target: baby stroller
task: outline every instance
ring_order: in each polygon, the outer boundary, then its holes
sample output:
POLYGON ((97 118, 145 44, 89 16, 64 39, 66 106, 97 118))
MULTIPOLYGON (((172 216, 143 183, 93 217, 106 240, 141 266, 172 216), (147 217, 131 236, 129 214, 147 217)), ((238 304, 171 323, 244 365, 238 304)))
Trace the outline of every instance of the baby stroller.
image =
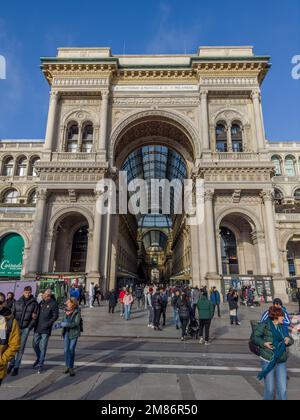
POLYGON ((199 323, 196 318, 192 318, 189 325, 188 330, 188 335, 192 337, 192 339, 193 339, 197 340, 199 337, 199 323))

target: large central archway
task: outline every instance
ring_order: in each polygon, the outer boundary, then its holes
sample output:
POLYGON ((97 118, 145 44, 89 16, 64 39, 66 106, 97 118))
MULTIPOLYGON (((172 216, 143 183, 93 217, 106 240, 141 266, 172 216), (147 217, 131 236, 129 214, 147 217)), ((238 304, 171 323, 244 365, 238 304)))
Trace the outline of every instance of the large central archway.
MULTIPOLYGON (((172 181, 176 179, 183 183, 184 179, 189 178, 196 159, 199 154, 199 144, 194 129, 181 117, 166 112, 152 111, 135 114, 127 118, 114 130, 111 140, 110 156, 112 165, 123 171, 127 171, 129 182, 135 179, 144 179, 148 184, 152 179, 172 181)), ((132 284, 132 279, 136 282, 147 283, 151 282, 153 270, 160 273, 157 281, 166 283, 178 279, 191 282, 191 269, 190 252, 185 252, 190 249, 188 229, 186 225, 185 214, 164 214, 161 206, 156 213, 152 213, 150 209, 147 215, 140 215, 136 217, 130 214, 126 216, 118 216, 118 223, 117 234, 112 242, 115 250, 117 285, 124 284, 123 278, 128 278, 128 284, 132 284), (165 237, 165 246, 145 246, 144 235, 158 235, 158 231, 160 237, 165 237), (184 243, 184 248, 179 244, 184 243)), ((172 201, 177 193, 174 189, 171 199, 171 208, 175 209, 172 201)), ((115 286, 111 280, 111 287, 115 286)))

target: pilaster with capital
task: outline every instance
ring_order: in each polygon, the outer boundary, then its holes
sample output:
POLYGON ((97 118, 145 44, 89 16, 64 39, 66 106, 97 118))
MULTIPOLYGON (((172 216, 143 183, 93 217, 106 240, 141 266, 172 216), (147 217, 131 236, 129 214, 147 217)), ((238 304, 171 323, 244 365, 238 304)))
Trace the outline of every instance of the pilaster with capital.
POLYGON ((100 123, 99 147, 100 150, 106 152, 107 144, 107 134, 108 118, 109 102, 110 94, 109 90, 107 90, 102 92, 101 112, 100 123))
POLYGON ((263 125, 262 113, 261 106, 261 102, 260 104, 261 98, 260 92, 257 88, 251 94, 253 105, 255 121, 256 132, 257 136, 257 144, 259 149, 265 149, 266 145, 265 136, 263 125))
POLYGON ((214 215, 213 201, 214 199, 214 190, 206 190, 204 195, 205 215, 206 237, 207 250, 208 268, 208 273, 210 276, 215 275, 217 276, 218 271, 217 264, 216 241, 214 215))
POLYGON ((208 92, 209 91, 205 90, 200 91, 201 117, 202 132, 203 146, 203 150, 207 151, 210 149, 209 132, 209 124, 208 103, 208 92))
POLYGON ((57 108, 60 96, 59 92, 55 91, 51 91, 50 94, 49 108, 47 126, 45 138, 45 150, 48 151, 53 151, 55 136, 56 118, 57 112, 57 108))
POLYGON ((98 207, 97 205, 99 200, 103 194, 103 193, 99 191, 95 191, 95 195, 96 201, 95 205, 94 220, 93 243, 93 247, 91 261, 90 265, 92 274, 99 274, 100 270, 100 266, 101 254, 104 250, 101 245, 102 222, 102 216, 98 211, 98 207))

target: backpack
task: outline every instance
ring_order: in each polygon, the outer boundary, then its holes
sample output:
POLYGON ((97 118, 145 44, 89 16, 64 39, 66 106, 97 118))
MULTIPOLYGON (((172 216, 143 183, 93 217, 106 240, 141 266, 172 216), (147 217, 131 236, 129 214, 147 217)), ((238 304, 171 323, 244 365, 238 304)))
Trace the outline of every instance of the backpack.
MULTIPOLYGON (((260 356, 261 349, 260 346, 256 345, 254 341, 254 336, 256 329, 257 328, 259 324, 257 324, 252 333, 250 338, 249 345, 250 352, 257 356, 257 357, 261 357, 260 356)), ((265 323, 265 328, 266 330, 267 326, 265 323)))
POLYGON ((7 346, 9 342, 10 335, 12 330, 13 322, 14 319, 12 318, 7 321, 7 331, 6 338, 5 340, 1 340, 0 338, 0 345, 3 346, 7 346))

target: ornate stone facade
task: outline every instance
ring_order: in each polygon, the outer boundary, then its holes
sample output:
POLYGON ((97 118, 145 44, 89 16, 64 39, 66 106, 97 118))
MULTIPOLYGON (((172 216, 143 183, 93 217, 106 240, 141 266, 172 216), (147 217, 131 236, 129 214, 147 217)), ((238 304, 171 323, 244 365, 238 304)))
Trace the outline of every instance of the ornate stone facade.
POLYGON ((109 49, 60 49, 57 57, 42 59, 42 69, 51 88, 48 119, 45 140, 24 142, 1 140, 0 145, 1 184, 0 227, 0 241, 12 232, 22 235, 25 243, 22 275, 34 276, 38 273, 69 272, 72 265, 82 268, 80 258, 73 262, 74 234, 80 236, 87 227, 87 242, 81 239, 85 254, 85 271, 89 281, 100 281, 104 289, 113 288, 119 275, 139 278, 137 261, 145 259, 135 220, 118 216, 101 216, 97 213, 95 188, 98 181, 120 169, 129 153, 144 145, 161 145, 177 151, 185 160, 189 177, 203 178, 205 186, 205 223, 187 228, 185 216, 175 223, 169 241, 165 272, 177 277, 187 272, 193 285, 216 285, 221 288, 221 276, 224 272, 224 228, 236 237, 236 250, 240 275, 272 276, 276 295, 286 299, 286 279, 291 276, 291 257, 289 249, 293 249, 295 274, 300 276, 300 214, 297 191, 300 186, 300 143, 271 143, 265 139, 261 102, 260 87, 270 67, 269 58, 254 55, 251 47, 229 47, 211 48, 204 47, 194 56, 113 56, 109 49), (295 163, 292 171, 290 155, 295 163), (173 257, 173 270, 169 263, 173 257), (282 195, 279 204, 278 190, 282 195))

